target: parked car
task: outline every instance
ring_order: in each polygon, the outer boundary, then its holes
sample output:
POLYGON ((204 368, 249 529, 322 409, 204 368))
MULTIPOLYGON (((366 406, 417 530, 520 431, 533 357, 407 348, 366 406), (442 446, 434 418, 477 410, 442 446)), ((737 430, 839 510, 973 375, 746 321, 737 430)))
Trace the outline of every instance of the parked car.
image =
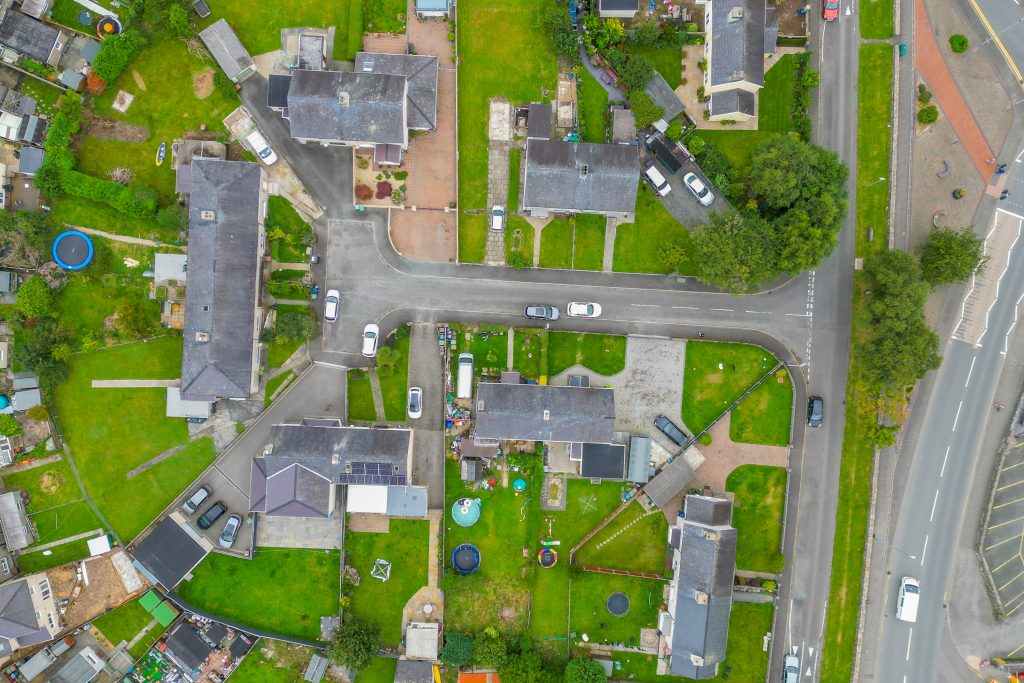
POLYGON ((823 419, 823 398, 811 395, 808 399, 807 420, 808 425, 815 428, 821 426, 823 419))
POLYGON ((203 530, 209 529, 226 511, 226 507, 223 502, 218 501, 205 511, 200 517, 197 522, 198 527, 203 530))
POLYGON ((211 492, 208 486, 201 486, 182 504, 182 508, 188 516, 194 514, 199 507, 207 500, 211 492))
POLYGON ((310 260, 311 265, 316 265, 320 263, 321 258, 319 254, 315 254, 311 255, 310 260))
POLYGON ((277 160, 277 156, 259 130, 253 130, 246 138, 246 140, 263 163, 267 165, 273 165, 277 160))
POLYGON ((823 0, 823 20, 830 21, 837 19, 839 16, 840 6, 838 0, 823 0))
POLYGON ((784 667, 782 679, 783 683, 797 683, 798 681, 800 669, 799 658, 793 654, 787 654, 784 659, 784 667))
POLYGON ((377 353, 379 338, 379 327, 375 324, 366 324, 362 337, 362 355, 366 357, 375 357, 377 353))
POLYGON ((230 515, 220 536, 219 543, 220 547, 227 549, 231 548, 237 536, 242 520, 240 516, 236 514, 230 515))
POLYGON ((596 318, 600 316, 602 312, 601 306, 596 303, 572 302, 567 305, 566 311, 568 316, 575 317, 596 318))
POLYGON ((495 231, 500 231, 504 229, 505 215, 505 211, 503 205, 496 205, 492 207, 491 214, 491 229, 495 231))
POLYGON ((411 419, 419 419, 422 415, 422 388, 418 387, 410 387, 408 395, 408 417, 411 419))
POLYGON ((686 186, 703 206, 709 206, 714 202, 714 197, 710 190, 696 174, 690 172, 684 176, 683 181, 686 186))
POLYGON ((527 305, 524 310, 524 316, 529 319, 554 321, 559 319, 559 310, 557 307, 541 305, 527 305))
POLYGON ((689 439, 684 431, 676 425, 668 418, 663 415, 659 415, 654 422, 655 427, 665 435, 672 442, 681 447, 685 445, 689 439))
POLYGON ((670 193, 671 187, 667 180, 659 170, 652 163, 644 170, 644 177, 657 195, 663 197, 670 193))
POLYGON ((916 578, 904 575, 901 579, 897 602, 896 615, 899 620, 915 624, 917 615, 920 593, 920 583, 916 578))
POLYGON ((335 289, 330 289, 327 293, 325 300, 324 317, 327 322, 334 322, 337 320, 340 303, 340 292, 335 289))

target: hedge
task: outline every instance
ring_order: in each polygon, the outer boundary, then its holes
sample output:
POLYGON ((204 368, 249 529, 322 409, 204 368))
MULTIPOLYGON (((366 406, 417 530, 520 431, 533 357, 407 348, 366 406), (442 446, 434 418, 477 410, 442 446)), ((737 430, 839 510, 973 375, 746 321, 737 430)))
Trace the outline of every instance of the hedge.
POLYGON ((105 38, 101 43, 100 49, 91 67, 93 73, 107 83, 112 83, 139 54, 147 44, 145 36, 137 30, 129 28, 117 35, 105 38))

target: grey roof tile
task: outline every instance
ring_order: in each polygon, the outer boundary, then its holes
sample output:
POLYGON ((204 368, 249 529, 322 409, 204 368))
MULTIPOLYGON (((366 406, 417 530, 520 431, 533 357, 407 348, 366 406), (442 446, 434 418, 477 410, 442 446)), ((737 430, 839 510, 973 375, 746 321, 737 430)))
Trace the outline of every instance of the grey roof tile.
POLYGON ((47 61, 60 34, 59 30, 36 19, 14 10, 8 10, 0 25, 0 44, 6 45, 18 52, 43 62, 47 61))
POLYGON ((754 93, 736 88, 731 90, 712 93, 710 106, 712 116, 725 116, 739 114, 754 116, 756 112, 756 97, 754 93))
POLYGON ((396 670, 394 678, 394 683, 432 683, 433 679, 433 666, 430 662, 404 659, 400 659, 397 664, 396 670))
POLYGON ((582 448, 582 458, 580 472, 580 477, 594 479, 621 480, 625 479, 626 465, 626 450, 623 444, 591 443, 583 443, 582 448))
POLYGON ((765 26, 765 0, 712 0, 708 9, 712 14, 711 38, 710 83, 712 87, 743 80, 761 86, 764 82, 765 26))
POLYGON ((294 70, 287 97, 290 131, 292 138, 331 141, 406 144, 406 77, 391 75, 326 71, 294 70))
POLYGON ((438 60, 436 56, 358 52, 355 61, 355 72, 405 76, 407 81, 407 127, 416 130, 431 130, 436 128, 437 110, 438 60))
POLYGON ((477 389, 477 408, 474 436, 479 439, 518 440, 516 439, 569 442, 610 443, 614 435, 615 410, 612 389, 561 386, 480 382, 477 389))
POLYGON ((634 146, 530 139, 527 146, 525 179, 523 196, 524 210, 543 209, 556 211, 628 214, 634 211, 637 188, 639 181, 639 151, 634 146))
POLYGON ((0 637, 9 639, 16 638, 23 638, 37 632, 40 628, 26 580, 20 579, 0 585, 0 637))

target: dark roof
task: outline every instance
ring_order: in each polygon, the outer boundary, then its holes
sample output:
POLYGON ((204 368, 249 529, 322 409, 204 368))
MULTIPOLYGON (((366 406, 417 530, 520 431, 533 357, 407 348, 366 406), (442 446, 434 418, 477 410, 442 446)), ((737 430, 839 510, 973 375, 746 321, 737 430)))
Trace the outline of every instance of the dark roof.
POLYGON ((246 398, 250 395, 253 372, 253 357, 258 331, 254 330, 260 277, 259 228, 260 196, 260 166, 254 163, 194 158, 191 164, 192 183, 189 206, 188 286, 186 290, 185 326, 182 358, 181 397, 185 400, 212 400, 216 398, 246 398), (205 212, 213 212, 213 218, 204 218, 205 212))
POLYGON ((626 471, 626 450, 623 444, 606 444, 584 443, 582 447, 582 457, 580 475, 584 478, 616 480, 624 480, 626 471))
POLYGON ((681 454, 675 458, 656 474, 654 478, 645 485, 644 491, 652 500, 655 507, 664 507, 668 502, 682 491, 694 478, 694 472, 681 454))
POLYGON ((511 384, 480 382, 477 389, 477 411, 474 436, 481 439, 608 443, 613 440, 615 412, 612 388, 589 388, 528 384, 511 384))
MULTIPOLYGON (((697 679, 711 678, 716 675, 718 664, 725 658, 735 570, 737 530, 727 525, 707 525, 688 518, 681 520, 682 535, 676 557, 678 563, 676 603, 673 617, 671 673, 697 679), (703 664, 695 664, 690 655, 695 655, 703 659, 703 664)), ((723 499, 718 499, 730 509, 732 503, 723 499)))
POLYGON ((287 99, 291 137, 314 140, 406 144, 406 77, 372 73, 358 73, 312 70, 294 70, 287 99))
POLYGON ((639 7, 639 0, 599 0, 599 11, 620 11, 637 10, 639 7))
POLYGON ((7 639, 22 638, 37 633, 40 628, 35 612, 27 582, 23 579, 0 584, 0 637, 7 639))
POLYGON ((254 62, 227 21, 223 18, 216 21, 199 33, 201 38, 215 60, 228 77, 235 81, 243 79, 254 72, 254 62))
POLYGON ((685 518, 691 522, 703 524, 710 526, 726 526, 731 524, 732 505, 727 499, 698 495, 688 495, 685 500, 685 518))
POLYGON ((672 173, 679 171, 682 167, 685 160, 685 155, 682 150, 674 142, 670 142, 661 132, 648 138, 647 143, 655 157, 672 173))
POLYGON ((566 142, 556 140, 528 140, 523 201, 525 209, 544 209, 558 211, 632 214, 634 210, 639 174, 639 150, 627 145, 566 142))
POLYGON ((205 638, 219 646, 228 634, 227 628, 222 624, 218 622, 213 622, 208 627, 205 633, 205 638))
POLYGON ((550 139, 552 124, 552 109, 550 104, 531 103, 529 107, 527 121, 527 139, 533 139, 546 140, 550 139))
POLYGON ((707 11, 712 11, 711 37, 712 53, 710 68, 710 86, 717 86, 741 80, 760 86, 764 85, 765 25, 765 0, 715 0, 707 11))
POLYGON ((407 80, 407 117, 406 126, 411 129, 422 130, 436 129, 437 108, 438 60, 436 56, 424 55, 392 54, 358 52, 355 61, 355 72, 405 76, 407 80))
POLYGON ((195 631, 193 625, 183 620, 178 626, 166 639, 166 654, 187 671, 192 671, 200 667, 213 650, 195 631))
POLYGON ((58 671, 49 681, 49 683, 87 683, 95 678, 103 666, 103 661, 91 647, 86 647, 79 651, 62 667, 58 671))
POLYGON ((682 102, 664 78, 659 72, 655 71, 653 76, 644 87, 644 91, 649 95, 653 102, 664 110, 662 117, 666 122, 670 121, 680 114, 684 109, 682 102))
POLYGON ((100 42, 92 39, 87 39, 80 49, 80 55, 83 60, 90 63, 96 58, 100 50, 100 42))
POLYGON ((752 116, 756 114, 756 96, 751 92, 739 89, 734 89, 711 94, 711 116, 721 116, 733 114, 741 114, 752 116))
POLYGON ((327 518, 332 511, 330 507, 332 481, 303 465, 276 458, 255 458, 252 463, 250 490, 250 510, 276 516, 327 518))
POLYGON ((629 454, 627 473, 627 480, 641 484, 645 484, 649 481, 651 468, 650 461, 650 451, 651 441, 649 437, 641 436, 632 436, 630 439, 629 454))
POLYGON ((0 531, 7 549, 12 552, 25 548, 35 540, 32 529, 25 510, 21 502, 21 491, 14 490, 0 494, 0 531))
POLYGON ((161 521, 154 529, 136 548, 132 554, 135 560, 147 573, 167 590, 174 588, 205 556, 206 552, 193 537, 169 517, 161 521))
POLYGON ((774 54, 777 49, 777 42, 779 30, 777 15, 777 11, 775 7, 766 5, 765 15, 764 42, 764 50, 765 54, 774 54))
POLYGON ((429 662, 404 659, 400 659, 397 664, 394 679, 394 683, 432 683, 433 679, 433 665, 429 662))
POLYGON ((281 110, 287 106, 287 99, 291 81, 291 76, 282 74, 273 74, 269 76, 267 107, 281 110))
POLYGON ((43 62, 47 61, 60 34, 59 30, 20 12, 9 9, 0 24, 0 42, 18 52, 29 56, 43 62))

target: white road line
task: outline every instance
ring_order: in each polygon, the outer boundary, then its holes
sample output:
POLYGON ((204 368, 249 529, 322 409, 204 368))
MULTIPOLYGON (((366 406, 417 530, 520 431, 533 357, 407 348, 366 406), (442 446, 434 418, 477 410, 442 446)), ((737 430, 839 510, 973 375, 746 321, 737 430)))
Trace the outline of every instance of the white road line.
POLYGON ((929 520, 930 522, 933 521, 934 516, 937 504, 937 500, 939 495, 939 490, 936 490, 929 520))
POLYGON ((637 307, 660 307, 660 306, 652 304, 638 304, 634 303, 629 305, 637 307))
POLYGON ((697 310, 700 310, 699 307, 687 306, 672 306, 673 309, 697 310))
POLYGON ((940 473, 940 478, 943 477, 951 447, 952 446, 947 446, 947 448, 940 473))
POLYGON ((958 409, 955 417, 953 426, 951 431, 955 432, 962 407, 963 401, 961 400, 958 406, 958 409))
POLYGON ((925 562, 925 558, 927 550, 929 537, 930 536, 926 535, 922 552, 921 559, 921 566, 923 567, 925 562))
MULTIPOLYGON (((809 317, 812 315, 809 313, 800 314, 794 313, 788 313, 784 314, 787 316, 798 317, 809 317)), ((712 309, 715 310, 717 309, 712 309)))
POLYGON ((964 386, 966 388, 969 384, 973 371, 977 357, 974 355, 964 386))
POLYGON ((909 661, 912 639, 913 632, 912 627, 909 632, 908 638, 908 642, 906 656, 906 661, 909 661))
POLYGON ((709 309, 713 311, 728 312, 735 312, 735 310, 733 309, 715 308, 709 309))

